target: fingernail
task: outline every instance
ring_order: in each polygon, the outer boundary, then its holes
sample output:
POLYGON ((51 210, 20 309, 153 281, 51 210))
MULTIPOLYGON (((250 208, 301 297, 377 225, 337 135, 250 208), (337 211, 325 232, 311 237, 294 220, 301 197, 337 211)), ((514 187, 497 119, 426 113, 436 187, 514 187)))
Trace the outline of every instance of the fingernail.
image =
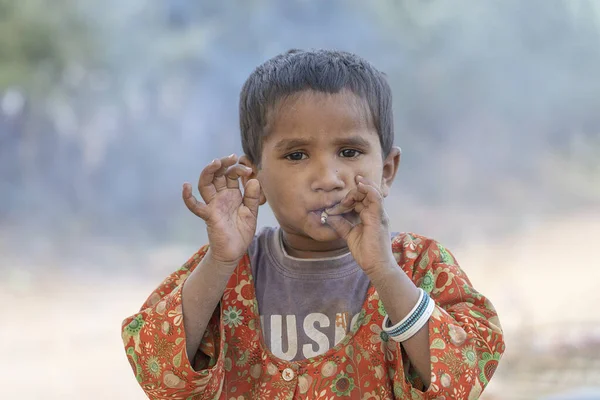
POLYGON ((227 157, 231 158, 235 157, 235 153, 233 153, 227 157))

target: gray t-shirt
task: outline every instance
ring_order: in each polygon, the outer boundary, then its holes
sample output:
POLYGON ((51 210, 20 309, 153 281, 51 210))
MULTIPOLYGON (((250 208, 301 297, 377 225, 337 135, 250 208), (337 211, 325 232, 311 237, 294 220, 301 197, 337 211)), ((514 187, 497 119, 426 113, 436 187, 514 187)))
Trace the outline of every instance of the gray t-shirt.
POLYGON ((295 361, 316 356, 324 353, 343 339, 357 319, 365 300, 370 281, 349 252, 336 257, 313 259, 301 259, 289 256, 283 246, 280 228, 264 228, 257 234, 249 248, 249 253, 255 284, 259 311, 265 342, 274 355, 284 360, 295 361))

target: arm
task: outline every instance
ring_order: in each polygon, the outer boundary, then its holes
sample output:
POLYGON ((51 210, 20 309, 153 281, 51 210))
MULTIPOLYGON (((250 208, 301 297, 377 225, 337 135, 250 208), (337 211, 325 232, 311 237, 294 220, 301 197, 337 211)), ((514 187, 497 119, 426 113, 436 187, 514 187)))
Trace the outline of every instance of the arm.
MULTIPOLYGON (((329 215, 327 222, 340 236, 346 240, 355 259, 367 275, 376 289, 392 323, 400 321, 408 314, 415 304, 419 296, 418 289, 408 276, 399 268, 393 253, 388 228, 388 218, 383 207, 383 195, 374 182, 359 176, 356 180, 356 189, 350 191, 345 198, 337 205, 326 211, 329 215), (351 210, 359 213, 361 222, 355 226, 341 215, 351 210)), ((426 385, 430 384, 430 372, 429 335, 426 325, 420 331, 403 344, 410 359, 426 385)))
POLYGON ((210 244, 208 253, 189 277, 183 288, 183 315, 186 337, 186 351, 190 360, 195 355, 209 321, 221 297, 229 279, 239 261, 246 252, 255 232, 260 197, 260 187, 257 180, 249 180, 243 193, 240 191, 238 177, 247 177, 253 172, 250 168, 236 163, 238 158, 234 155, 218 160, 214 160, 201 172, 198 187, 204 203, 197 200, 192 194, 190 184, 185 184, 183 190, 183 198, 188 209, 205 221, 210 244))
MULTIPOLYGON (((398 263, 391 263, 396 273, 389 272, 381 274, 382 289, 386 294, 379 293, 389 318, 402 318, 411 310, 401 310, 399 317, 392 313, 402 306, 402 296, 393 290, 394 285, 401 284, 395 275, 399 274, 409 280, 414 288, 418 286, 426 290, 437 305, 427 325, 410 339, 402 343, 402 347, 419 379, 408 377, 414 388, 426 398, 441 396, 455 398, 460 391, 475 398, 479 397, 494 373, 505 347, 502 332, 496 311, 490 301, 474 289, 466 275, 457 264, 452 254, 437 242, 414 235, 400 235, 392 245, 398 263)), ((405 375, 397 373, 395 380, 405 382, 405 375)), ((414 305, 416 299, 408 304, 414 305)))
POLYGON ((185 328, 186 344, 186 352, 189 359, 193 360, 208 324, 222 296, 228 281, 237 264, 224 264, 215 260, 209 250, 204 258, 189 276, 185 282, 182 292, 183 323, 185 328))
POLYGON ((251 175, 252 170, 237 163, 237 157, 232 156, 211 162, 201 173, 198 187, 204 202, 198 201, 192 194, 190 184, 184 184, 183 199, 189 209, 205 221, 210 245, 203 248, 178 271, 165 280, 146 302, 141 311, 123 322, 122 335, 127 355, 139 383, 150 398, 211 398, 218 394, 224 374, 222 358, 223 345, 220 330, 218 304, 231 275, 246 252, 255 232, 261 188, 255 179, 249 179, 242 195, 237 178, 251 175), (198 354, 206 357, 194 358, 198 354))
MULTIPOLYGON (((411 310, 418 300, 419 294, 418 289, 408 276, 398 267, 397 263, 391 261, 388 265, 373 271, 369 277, 376 289, 392 324, 394 324, 403 319, 411 310)), ((402 345, 415 369, 422 380, 425 387, 429 387, 431 379, 430 345, 428 324, 426 324, 413 336, 409 339, 403 342, 402 345)))
MULTIPOLYGON (((182 299, 182 287, 186 280, 202 261, 209 247, 204 246, 177 271, 173 273, 156 288, 144 303, 139 312, 125 319, 122 325, 122 339, 128 359, 138 382, 148 397, 155 399, 165 398, 184 399, 193 394, 205 394, 210 398, 211 393, 216 393, 223 373, 218 366, 195 371, 186 351, 186 335, 183 328, 182 299)), ((208 325, 203 343, 203 350, 210 359, 217 359, 219 350, 218 318, 213 318, 208 325)))
MULTIPOLYGON (((428 291, 436 306, 426 326, 401 345, 426 389, 428 395, 445 395, 455 397, 454 390, 480 393, 491 377, 504 348, 503 338, 495 310, 489 301, 475 291, 448 251, 434 242, 421 239, 408 242, 405 249, 399 249, 398 244, 390 245, 387 214, 383 208, 383 197, 376 185, 361 177, 357 177, 357 188, 351 191, 342 202, 326 212, 330 215, 326 222, 347 242, 354 257, 376 288, 389 318, 394 323, 403 319, 416 303, 418 296, 417 285, 428 291), (355 225, 341 216, 351 209, 359 213, 361 222, 355 225), (399 262, 404 270, 398 267, 399 262)), ((401 385, 405 384, 405 375, 398 368, 394 380, 401 385)))

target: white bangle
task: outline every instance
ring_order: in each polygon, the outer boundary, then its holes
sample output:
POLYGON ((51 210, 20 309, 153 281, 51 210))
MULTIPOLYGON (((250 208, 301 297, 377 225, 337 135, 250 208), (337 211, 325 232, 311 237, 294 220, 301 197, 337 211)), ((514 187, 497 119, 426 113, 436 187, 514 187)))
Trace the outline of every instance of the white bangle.
POLYGON ((419 319, 405 332, 399 335, 395 336, 390 336, 393 341, 399 342, 403 342, 409 339, 417 333, 422 327, 426 325, 434 310, 435 306, 435 302, 428 295, 428 303, 425 310, 421 315, 419 319))
POLYGON ((389 318, 387 313, 382 324, 382 330, 388 334, 388 335, 393 336, 395 331, 402 330, 406 326, 409 321, 414 318, 415 313, 423 301, 424 296, 428 296, 422 288, 418 288, 419 292, 419 297, 416 303, 409 313, 399 322, 392 326, 388 326, 390 322, 389 318))

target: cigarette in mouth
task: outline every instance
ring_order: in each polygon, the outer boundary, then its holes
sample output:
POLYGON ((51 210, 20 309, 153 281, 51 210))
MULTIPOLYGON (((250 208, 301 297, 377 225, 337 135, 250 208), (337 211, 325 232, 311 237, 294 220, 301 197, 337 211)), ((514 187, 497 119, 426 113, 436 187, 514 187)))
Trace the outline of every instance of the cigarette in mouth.
POLYGON ((320 221, 321 219, 321 224, 326 224, 328 216, 328 215, 324 210, 321 214, 320 221))

